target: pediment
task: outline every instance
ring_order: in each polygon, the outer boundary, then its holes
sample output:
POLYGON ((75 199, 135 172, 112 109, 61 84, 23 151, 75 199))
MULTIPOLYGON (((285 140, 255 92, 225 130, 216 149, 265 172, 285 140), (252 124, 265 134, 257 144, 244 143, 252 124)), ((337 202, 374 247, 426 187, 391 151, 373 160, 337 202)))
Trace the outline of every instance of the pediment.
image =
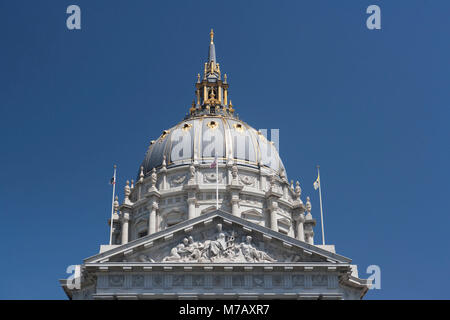
POLYGON ((86 259, 85 263, 119 262, 152 263, 277 263, 308 263, 312 262, 337 263, 350 263, 350 259, 344 257, 303 242, 219 210, 185 221, 164 230, 133 241, 121 246, 86 259))
POLYGON ((258 218, 262 218, 263 216, 261 210, 251 209, 246 211, 245 211, 241 213, 242 216, 258 218))

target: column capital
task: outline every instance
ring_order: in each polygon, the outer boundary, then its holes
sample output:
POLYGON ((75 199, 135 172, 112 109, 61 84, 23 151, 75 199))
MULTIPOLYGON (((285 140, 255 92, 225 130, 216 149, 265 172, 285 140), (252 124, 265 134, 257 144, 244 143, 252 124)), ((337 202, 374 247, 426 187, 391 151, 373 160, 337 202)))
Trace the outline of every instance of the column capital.
POLYGON ((122 221, 127 222, 129 221, 130 217, 129 213, 127 212, 122 212, 122 221))
POLYGON ((293 219, 298 222, 303 223, 305 222, 305 217, 304 213, 296 211, 294 211, 292 215, 293 219))

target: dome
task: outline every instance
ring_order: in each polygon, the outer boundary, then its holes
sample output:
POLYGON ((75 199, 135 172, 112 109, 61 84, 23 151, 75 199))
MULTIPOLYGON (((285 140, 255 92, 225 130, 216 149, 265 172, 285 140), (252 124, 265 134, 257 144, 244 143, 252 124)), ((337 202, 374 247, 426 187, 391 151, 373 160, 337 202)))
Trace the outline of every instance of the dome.
POLYGON ((278 153, 273 143, 267 140, 263 134, 237 118, 219 115, 220 116, 201 116, 188 118, 169 129, 164 131, 156 141, 151 142, 142 165, 144 176, 149 175, 153 168, 157 169, 162 166, 164 159, 167 168, 195 163, 202 164, 213 162, 216 154, 219 163, 237 162, 237 164, 256 168, 262 167, 282 175, 285 171, 278 153))
POLYGON ((202 76, 198 73, 195 85, 195 98, 183 120, 174 126, 163 131, 149 146, 141 165, 136 182, 126 183, 124 205, 117 207, 124 212, 121 221, 128 223, 123 229, 118 228, 112 243, 134 240, 146 235, 161 231, 188 220, 219 210, 291 237, 313 244, 313 228, 314 220, 304 219, 305 206, 301 200, 301 188, 298 180, 295 185, 287 179, 286 172, 275 145, 265 137, 265 130, 258 131, 239 118, 230 99, 229 85, 226 74, 222 75, 220 66, 216 59, 212 31, 209 54, 202 76))

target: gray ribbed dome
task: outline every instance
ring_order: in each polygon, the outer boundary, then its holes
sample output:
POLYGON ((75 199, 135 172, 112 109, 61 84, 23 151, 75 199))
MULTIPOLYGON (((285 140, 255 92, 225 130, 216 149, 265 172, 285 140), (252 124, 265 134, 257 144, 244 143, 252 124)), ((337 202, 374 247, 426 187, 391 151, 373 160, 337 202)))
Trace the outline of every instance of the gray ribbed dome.
POLYGON ((240 120, 222 116, 208 116, 206 117, 190 118, 167 130, 164 130, 160 137, 150 145, 142 164, 144 174, 148 175, 153 168, 157 168, 162 165, 164 155, 166 159, 166 167, 171 167, 186 164, 190 164, 194 161, 200 163, 211 163, 217 151, 218 163, 224 163, 231 159, 239 164, 258 168, 259 166, 271 169, 277 173, 284 171, 283 164, 273 143, 267 140, 264 135, 240 120))

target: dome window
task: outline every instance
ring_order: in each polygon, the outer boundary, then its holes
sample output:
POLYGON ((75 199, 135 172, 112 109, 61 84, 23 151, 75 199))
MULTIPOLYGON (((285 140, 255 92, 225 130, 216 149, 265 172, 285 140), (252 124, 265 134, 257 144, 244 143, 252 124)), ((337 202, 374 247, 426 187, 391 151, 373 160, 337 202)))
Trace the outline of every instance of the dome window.
POLYGON ((207 125, 208 127, 212 129, 216 129, 218 127, 218 123, 215 121, 210 121, 207 125))
POLYGON ((161 141, 160 141, 161 143, 163 139, 168 135, 170 131, 168 130, 164 130, 161 136, 161 141))
POLYGON ((233 125, 236 130, 242 132, 244 129, 243 125, 239 123, 237 123, 233 125))
POLYGON ((192 124, 186 123, 183 125, 183 130, 187 131, 191 129, 190 128, 192 127, 192 124))

